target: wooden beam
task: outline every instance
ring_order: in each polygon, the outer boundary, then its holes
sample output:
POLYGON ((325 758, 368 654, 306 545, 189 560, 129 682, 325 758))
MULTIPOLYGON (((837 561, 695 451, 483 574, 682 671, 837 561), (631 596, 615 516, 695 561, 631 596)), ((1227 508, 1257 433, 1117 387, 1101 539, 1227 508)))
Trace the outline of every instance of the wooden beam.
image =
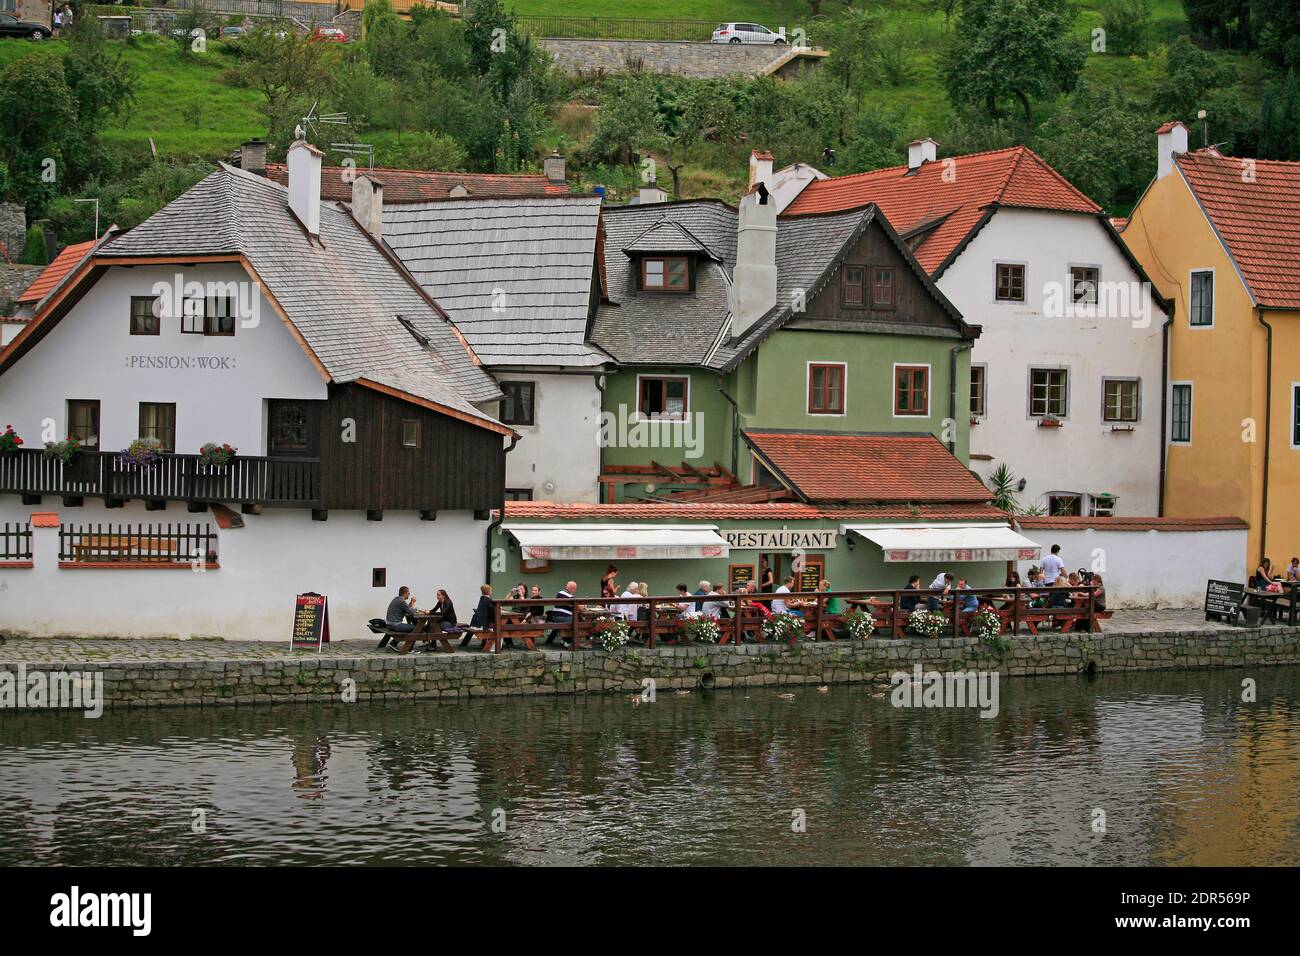
POLYGON ((368 521, 383 521, 383 509, 372 509, 366 511, 366 517, 368 521))
POLYGON ((313 521, 326 521, 328 518, 328 509, 312 509, 311 516, 313 521))
POLYGON ((162 499, 146 499, 145 504, 146 511, 158 511, 165 510, 166 506, 166 501, 162 499))
POLYGON ((419 513, 419 520, 424 521, 435 521, 437 518, 437 510, 421 510, 419 513))
POLYGON ((42 496, 38 494, 21 494, 21 503, 24 505, 39 505, 42 501, 42 496))
POLYGON ((64 507, 80 507, 84 505, 84 498, 80 496, 63 496, 62 500, 64 507))
POLYGON ((245 503, 240 505, 242 514, 260 515, 262 512, 262 508, 261 504, 245 503))
POLYGON ((208 506, 206 502, 202 501, 187 501, 187 511, 190 513, 203 513, 208 510, 208 506))

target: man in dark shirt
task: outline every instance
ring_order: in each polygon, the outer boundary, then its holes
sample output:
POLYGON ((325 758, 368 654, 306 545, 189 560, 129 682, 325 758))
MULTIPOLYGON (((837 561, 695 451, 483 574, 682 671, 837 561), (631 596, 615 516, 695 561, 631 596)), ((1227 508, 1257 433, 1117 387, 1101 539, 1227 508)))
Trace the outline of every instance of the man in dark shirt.
MULTIPOLYGON (((402 633, 410 633, 416 630, 417 620, 413 613, 413 599, 410 595, 410 589, 406 586, 401 586, 397 596, 391 600, 384 619, 389 630, 402 633)), ((386 636, 379 646, 381 648, 392 642, 395 646, 396 642, 392 636, 386 636)))
MULTIPOLYGON (((553 623, 568 625, 573 622, 573 613, 568 604, 562 604, 547 610, 547 620, 553 623)), ((566 600, 576 597, 577 584, 573 581, 568 581, 564 589, 555 594, 557 599, 566 600)), ((547 633, 546 644, 553 644, 555 639, 561 632, 557 630, 552 630, 547 633)), ((565 632, 571 635, 571 631, 566 627, 565 632)), ((568 643, 567 636, 564 642, 568 643)))

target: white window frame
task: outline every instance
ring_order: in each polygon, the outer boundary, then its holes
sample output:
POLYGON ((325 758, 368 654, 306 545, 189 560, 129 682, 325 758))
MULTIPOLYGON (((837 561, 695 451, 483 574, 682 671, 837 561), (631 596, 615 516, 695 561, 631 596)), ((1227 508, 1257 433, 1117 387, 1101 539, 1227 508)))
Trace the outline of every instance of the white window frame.
POLYGON ((988 417, 989 394, 988 379, 988 363, 971 363, 970 368, 971 372, 978 368, 983 370, 982 381, 982 386, 983 410, 978 413, 975 412, 973 408, 969 408, 969 417, 977 417, 982 419, 988 417))
POLYGON ((1168 444, 1188 447, 1192 445, 1194 434, 1194 410, 1195 406, 1194 383, 1189 380, 1170 381, 1169 408, 1169 423, 1168 444), (1189 389, 1188 413, 1188 437, 1186 441, 1175 439, 1174 434, 1174 416, 1175 412, 1174 393, 1175 387, 1185 386, 1189 389))
POLYGON ((1064 365, 1028 365, 1026 404, 1027 418, 1031 421, 1040 421, 1048 417, 1061 421, 1070 421, 1070 412, 1073 406, 1072 390, 1073 386, 1073 377, 1070 366, 1064 365), (1058 415, 1047 412, 1041 415, 1033 414, 1033 390, 1034 386, 1033 375, 1035 371, 1056 372, 1064 372, 1066 376, 1065 387, 1065 414, 1058 415))
POLYGON ((806 414, 819 418, 842 418, 847 415, 848 401, 848 387, 847 362, 832 360, 807 360, 805 367, 804 403, 806 414), (824 366, 839 366, 843 369, 842 382, 842 412, 814 412, 808 410, 808 400, 811 387, 811 369, 813 365, 824 366))
POLYGON ((893 363, 889 384, 889 405, 892 418, 912 421, 933 419, 934 415, 933 400, 933 370, 930 363, 901 361, 893 363), (916 368, 925 368, 927 372, 927 380, 926 399, 927 411, 924 415, 916 414, 899 414, 895 411, 896 405, 897 371, 899 367, 916 368))
POLYGON ((1217 319, 1217 293, 1218 285, 1215 267, 1204 267, 1189 269, 1188 300, 1188 327, 1192 330, 1196 331, 1214 329, 1217 319), (1193 324, 1192 319, 1192 289, 1193 277, 1199 273, 1209 273, 1211 277, 1211 321, 1207 324, 1193 324))
POLYGON ((1141 378, 1137 376, 1103 376, 1101 394, 1101 420, 1103 425, 1113 426, 1136 425, 1142 421, 1142 407, 1143 399, 1141 378), (1112 382, 1130 382, 1135 383, 1137 388, 1136 417, 1131 420, 1116 419, 1112 420, 1106 418, 1107 406, 1106 386, 1112 382))
POLYGON ((636 377, 636 390, 634 398, 634 414, 633 421, 642 422, 658 421, 663 422, 672 422, 687 421, 691 413, 691 386, 692 382, 690 374, 664 374, 638 373, 636 377), (644 378, 660 380, 667 379, 683 379, 685 383, 684 407, 680 417, 674 417, 662 416, 658 419, 651 418, 643 414, 640 408, 641 382, 644 378))
POLYGON ((1099 263, 1071 262, 1067 264, 1068 286, 1068 296, 1067 301, 1072 305, 1090 305, 1094 307, 1099 306, 1102 278, 1102 268, 1099 263), (1075 302, 1074 297, 1074 283, 1072 270, 1077 268, 1082 269, 1093 269, 1097 272, 1096 286, 1094 290, 1094 299, 1092 303, 1075 302))

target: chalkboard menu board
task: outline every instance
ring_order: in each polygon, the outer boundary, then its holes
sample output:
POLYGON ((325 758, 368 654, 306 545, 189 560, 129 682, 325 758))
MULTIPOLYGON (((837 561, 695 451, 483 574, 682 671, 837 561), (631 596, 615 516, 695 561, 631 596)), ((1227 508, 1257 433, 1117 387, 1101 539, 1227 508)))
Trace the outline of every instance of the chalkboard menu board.
POLYGON ((296 597, 291 644, 291 649, 314 649, 318 651, 330 640, 327 597, 313 592, 309 592, 296 597))
POLYGON ((728 593, 734 593, 739 591, 740 587, 754 580, 755 568, 753 564, 730 564, 729 569, 729 582, 728 593))
POLYGON ((1207 583, 1204 609, 1207 620, 1221 618, 1230 622, 1235 621, 1244 598, 1245 587, 1241 584, 1210 579, 1207 583))
POLYGON ((823 565, 808 563, 800 571, 797 578, 795 590, 802 592, 814 592, 818 590, 822 576, 823 565))

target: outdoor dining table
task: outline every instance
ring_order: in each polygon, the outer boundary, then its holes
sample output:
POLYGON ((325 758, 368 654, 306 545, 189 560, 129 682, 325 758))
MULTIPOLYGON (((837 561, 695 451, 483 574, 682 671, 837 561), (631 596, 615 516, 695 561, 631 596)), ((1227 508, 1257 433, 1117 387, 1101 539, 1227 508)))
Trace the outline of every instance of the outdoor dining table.
POLYGON ((1290 626, 1295 626, 1297 621, 1297 604, 1300 597, 1300 582, 1277 582, 1283 586, 1283 591, 1271 591, 1255 588, 1247 588, 1244 593, 1247 600, 1252 599, 1261 610, 1261 614, 1277 621, 1281 611, 1280 602, 1286 600, 1287 622, 1290 626))

